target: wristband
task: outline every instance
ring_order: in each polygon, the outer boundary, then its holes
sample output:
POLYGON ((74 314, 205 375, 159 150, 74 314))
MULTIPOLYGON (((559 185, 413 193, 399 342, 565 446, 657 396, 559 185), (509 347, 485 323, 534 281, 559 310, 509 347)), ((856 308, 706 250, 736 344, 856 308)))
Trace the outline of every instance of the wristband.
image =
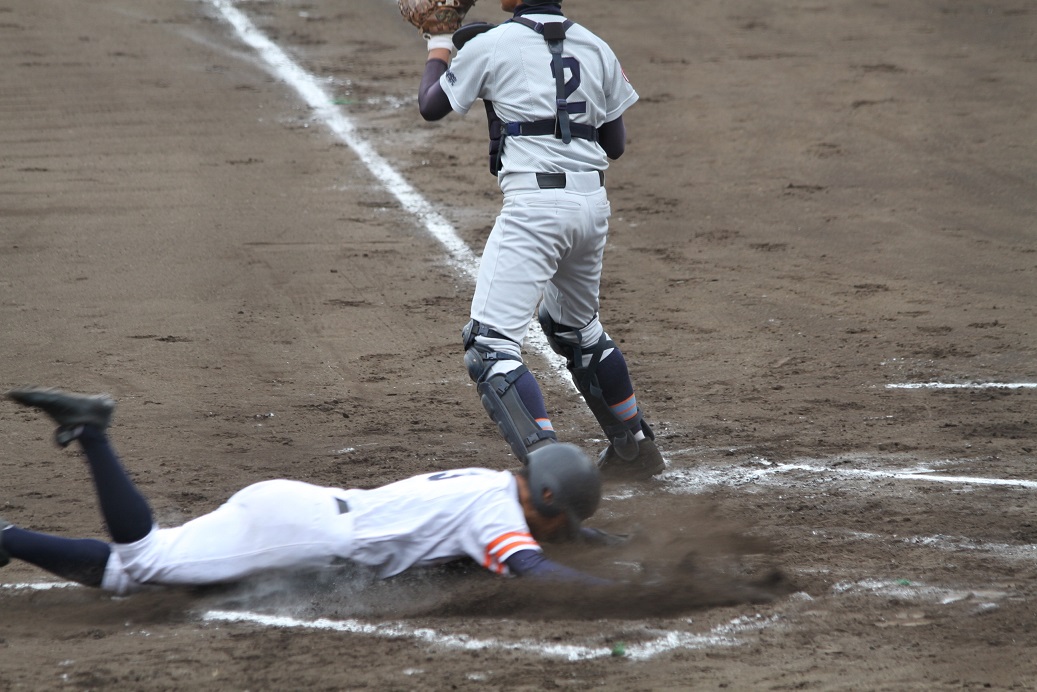
POLYGON ((435 35, 431 35, 427 37, 428 50, 439 49, 445 49, 452 52, 454 48, 451 35, 447 34, 439 34, 435 35))

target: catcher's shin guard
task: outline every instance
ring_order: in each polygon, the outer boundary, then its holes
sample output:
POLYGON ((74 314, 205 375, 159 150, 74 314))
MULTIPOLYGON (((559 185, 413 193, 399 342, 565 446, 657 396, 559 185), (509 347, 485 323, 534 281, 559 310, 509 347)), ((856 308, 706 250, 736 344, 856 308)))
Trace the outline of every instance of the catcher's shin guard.
POLYGON ((554 431, 542 429, 521 398, 516 382, 529 371, 519 358, 492 350, 478 343, 473 338, 466 338, 465 364, 470 377, 476 383, 480 401, 517 458, 525 465, 528 460, 528 454, 534 450, 557 441, 554 431), (511 370, 495 369, 493 365, 506 360, 519 360, 519 365, 511 370))
POLYGON ((538 318, 547 339, 553 350, 567 359, 567 367, 575 384, 609 441, 614 454, 624 461, 632 461, 638 457, 638 443, 635 436, 637 431, 642 430, 642 417, 639 411, 627 421, 617 417, 611 407, 605 400, 599 381, 597 371, 602 358, 606 351, 615 348, 615 344, 603 333, 593 347, 585 351, 582 345, 579 329, 556 324, 542 303, 538 312, 538 318), (559 335, 568 332, 574 333, 577 337, 569 338, 559 335))

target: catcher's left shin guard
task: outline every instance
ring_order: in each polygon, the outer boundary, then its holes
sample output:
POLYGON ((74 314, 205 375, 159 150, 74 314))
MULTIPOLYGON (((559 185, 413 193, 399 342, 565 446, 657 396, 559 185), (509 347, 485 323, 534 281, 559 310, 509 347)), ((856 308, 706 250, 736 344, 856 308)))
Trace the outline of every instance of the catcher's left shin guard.
POLYGON ((605 401, 598 377, 597 370, 601 355, 604 350, 613 346, 612 342, 603 335, 593 350, 589 366, 583 367, 571 367, 570 372, 574 382, 612 446, 616 455, 626 461, 633 461, 638 456, 638 443, 635 436, 637 431, 642 430, 643 424, 641 413, 634 402, 636 412, 633 417, 623 420, 616 415, 613 408, 605 401))
POLYGON ((630 402, 636 412, 631 416, 621 419, 605 400, 598 376, 599 365, 605 353, 617 347, 603 332, 593 347, 585 351, 582 345, 579 329, 555 323, 542 303, 537 315, 547 339, 553 350, 567 359, 567 367, 575 384, 610 443, 616 455, 626 461, 633 461, 638 455, 638 443, 635 436, 642 428, 642 415, 631 395, 630 402), (561 335, 569 333, 575 334, 575 338, 561 335))

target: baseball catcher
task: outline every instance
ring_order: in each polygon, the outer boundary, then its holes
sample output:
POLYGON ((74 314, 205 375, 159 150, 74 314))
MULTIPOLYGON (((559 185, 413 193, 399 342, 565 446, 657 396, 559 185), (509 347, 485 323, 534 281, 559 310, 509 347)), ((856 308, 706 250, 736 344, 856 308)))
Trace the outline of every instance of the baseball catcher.
POLYGON ((0 567, 15 557, 67 579, 120 594, 135 592, 145 585, 202 585, 232 582, 273 570, 324 568, 345 561, 368 569, 384 579, 409 569, 469 558, 496 574, 526 576, 594 585, 610 583, 545 558, 540 543, 582 537, 592 543, 612 543, 613 535, 580 526, 598 507, 602 489, 594 462, 573 445, 556 445, 530 455, 527 465, 516 473, 473 468, 425 474, 370 490, 334 488, 281 479, 258 482, 239 491, 217 510, 176 527, 158 528, 147 501, 126 473, 106 434, 116 403, 106 395, 85 396, 53 389, 14 389, 6 395, 20 404, 40 410, 58 424, 55 439, 61 447, 77 441, 89 465, 111 540, 71 539, 30 531, 0 520, 0 567))
POLYGON ((610 47, 594 33, 563 16, 561 0, 500 0, 501 8, 512 16, 500 25, 466 25, 448 37, 429 32, 427 60, 419 89, 418 109, 424 120, 439 120, 452 111, 465 115, 481 98, 489 124, 489 170, 496 176, 505 201, 483 251, 468 324, 462 330, 464 361, 485 409, 520 461, 558 441, 538 383, 522 359, 522 346, 535 313, 553 350, 565 357, 569 372, 608 441, 597 462, 604 477, 645 480, 665 470, 665 462, 636 397, 625 358, 599 320, 599 289, 610 208, 604 182, 609 162, 623 155, 627 136, 622 114, 639 99, 610 47))

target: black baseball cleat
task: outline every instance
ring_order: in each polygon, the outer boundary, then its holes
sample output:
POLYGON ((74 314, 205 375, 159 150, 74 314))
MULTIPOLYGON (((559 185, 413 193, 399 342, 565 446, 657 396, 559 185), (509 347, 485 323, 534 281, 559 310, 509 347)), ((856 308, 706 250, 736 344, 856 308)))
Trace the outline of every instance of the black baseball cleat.
POLYGON ((4 531, 7 527, 11 526, 10 522, 5 521, 1 516, 0 519, 0 567, 2 567, 9 563, 10 557, 7 551, 5 550, 3 542, 3 535, 4 531))
POLYGON ((21 388, 8 391, 7 397, 23 405, 41 410, 53 419, 59 425, 54 436, 58 445, 64 447, 79 436, 82 426, 93 426, 102 430, 109 426, 115 407, 115 401, 107 394, 86 395, 67 392, 54 388, 21 388))
POLYGON ((614 450, 611 444, 600 454, 598 461, 598 467, 603 479, 612 480, 646 480, 662 472, 666 464, 653 439, 646 438, 639 441, 637 456, 632 460, 628 461, 621 458, 614 450))

